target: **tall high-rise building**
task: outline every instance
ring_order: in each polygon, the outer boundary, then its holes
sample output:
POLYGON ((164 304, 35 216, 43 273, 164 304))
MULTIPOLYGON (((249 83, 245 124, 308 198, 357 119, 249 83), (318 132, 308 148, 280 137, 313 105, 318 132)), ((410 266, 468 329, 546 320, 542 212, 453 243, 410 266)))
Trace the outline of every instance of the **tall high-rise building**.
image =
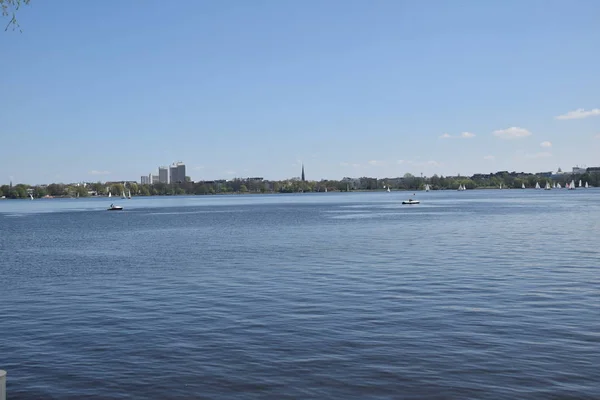
POLYGON ((168 184, 169 182, 169 168, 165 166, 161 166, 158 170, 159 174, 158 177, 159 183, 163 183, 168 184))
POLYGON ((142 175, 141 178, 140 182, 142 185, 146 185, 151 184, 150 176, 142 175))
POLYGON ((182 183, 186 182, 186 171, 185 164, 182 162, 178 162, 172 164, 169 169, 170 173, 170 183, 182 183))

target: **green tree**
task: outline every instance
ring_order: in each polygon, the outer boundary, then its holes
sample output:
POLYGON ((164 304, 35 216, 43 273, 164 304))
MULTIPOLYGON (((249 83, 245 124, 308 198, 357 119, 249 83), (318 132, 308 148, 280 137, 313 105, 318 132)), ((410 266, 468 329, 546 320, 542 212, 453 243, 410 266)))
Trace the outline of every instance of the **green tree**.
POLYGON ((38 186, 34 188, 34 197, 39 198, 46 196, 47 192, 43 187, 38 186))
POLYGON ((241 184, 239 188, 239 192, 244 193, 248 192, 248 190, 246 186, 247 185, 241 184))
POLYGON ((144 196, 149 196, 150 194, 150 190, 149 185, 143 185, 140 187, 139 194, 139 195, 144 196))
POLYGON ((87 197, 89 196, 87 188, 83 186, 76 186, 74 189, 75 195, 77 195, 80 197, 87 197))
POLYGON ((64 185, 54 183, 47 186, 47 193, 52 196, 61 196, 65 194, 65 189, 66 189, 64 185))
POLYGON ((3 17, 8 17, 9 21, 5 28, 5 32, 11 27, 14 29, 19 27, 16 16, 17 11, 19 10, 21 6, 29 4, 30 0, 0 0, 0 4, 1 12, 3 17))
POLYGON ((12 198, 25 198, 29 197, 27 192, 28 186, 23 184, 19 184, 14 187, 13 188, 10 194, 11 199, 12 198))
POLYGON ((107 194, 106 191, 106 185, 100 182, 97 182, 95 183, 90 184, 90 190, 94 191, 98 194, 96 195, 102 195, 107 194))
POLYGON ((130 185, 129 183, 128 189, 131 191, 132 195, 138 194, 139 188, 137 184, 138 183, 131 183, 130 185))
POLYGON ((124 192, 124 188, 123 184, 114 184, 110 187, 110 191, 113 196, 121 196, 124 192))

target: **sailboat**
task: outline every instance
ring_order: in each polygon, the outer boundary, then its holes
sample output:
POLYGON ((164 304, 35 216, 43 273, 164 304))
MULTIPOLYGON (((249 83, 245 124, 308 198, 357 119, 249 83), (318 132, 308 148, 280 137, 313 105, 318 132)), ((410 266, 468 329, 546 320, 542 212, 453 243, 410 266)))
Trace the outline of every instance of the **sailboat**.
POLYGON ((329 192, 328 191, 326 187, 325 189, 325 193, 329 192))
POLYGON ((503 188, 501 183, 500 182, 499 189, 501 190, 503 188))
POLYGON ((458 190, 459 191, 464 191, 466 190, 466 186, 462 184, 460 184, 458 190))
POLYGON ((29 196, 31 200, 34 200, 34 198, 32 194, 30 192, 29 196))
POLYGON ((109 190, 108 196, 109 198, 113 196, 112 195, 110 191, 109 190))
POLYGON ((522 183, 522 189, 525 189, 526 188, 524 183, 522 183))
POLYGON ((585 184, 585 188, 589 188, 588 183, 587 181, 585 184))
POLYGON ((426 192, 430 191, 430 187, 429 184, 426 184, 425 186, 425 190, 426 192))
POLYGON ((551 190, 551 187, 548 181, 547 183, 546 181, 545 190, 551 190))
POLYGON ((128 193, 128 197, 127 195, 128 199, 131 199, 131 192, 129 189, 128 193))
POLYGON ((391 192, 390 188, 388 187, 387 186, 387 191, 388 193, 391 192))
POLYGON ((541 188, 538 182, 536 182, 535 189, 540 189, 541 188))
POLYGON ((573 181, 569 184, 568 189, 570 190, 574 190, 576 188, 574 180, 571 180, 573 181))
POLYGON ((558 184, 557 182, 556 187, 557 189, 561 189, 562 187, 559 182, 558 184))
POLYGON ((557 187, 556 188, 556 183, 553 183, 553 188, 556 189, 557 187))
POLYGON ((582 187, 582 182, 583 181, 579 180, 579 185, 577 186, 582 187))
POLYGON ((122 199, 126 199, 125 191, 123 190, 121 197, 122 199))

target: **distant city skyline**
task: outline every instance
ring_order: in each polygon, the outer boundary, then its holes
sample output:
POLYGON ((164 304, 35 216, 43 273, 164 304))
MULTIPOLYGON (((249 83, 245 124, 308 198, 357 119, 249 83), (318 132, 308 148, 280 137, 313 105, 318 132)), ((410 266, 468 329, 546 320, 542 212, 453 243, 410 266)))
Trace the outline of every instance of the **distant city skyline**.
POLYGON ((2 124, 0 128, 0 184, 133 180, 156 170, 156 160, 185 160, 187 174, 193 180, 230 179, 234 177, 262 176, 273 181, 298 176, 302 163, 309 168, 309 180, 338 179, 348 176, 394 177, 409 174, 467 175, 503 170, 537 172, 600 165, 600 81, 597 77, 600 1, 576 0, 570 3, 508 0, 501 2, 466 1, 429 3, 400 1, 300 3, 265 0, 259 4, 238 0, 225 3, 182 1, 165 15, 163 2, 119 2, 119 12, 107 13, 104 3, 70 2, 34 2, 18 11, 21 31, 0 32, 0 45, 6 62, 3 66, 2 124))

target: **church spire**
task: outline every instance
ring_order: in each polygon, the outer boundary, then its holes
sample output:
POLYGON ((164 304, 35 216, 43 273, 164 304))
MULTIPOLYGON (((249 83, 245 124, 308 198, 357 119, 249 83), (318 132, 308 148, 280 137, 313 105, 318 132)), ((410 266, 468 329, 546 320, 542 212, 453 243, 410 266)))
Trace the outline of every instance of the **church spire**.
POLYGON ((302 166, 301 181, 303 181, 304 183, 305 179, 305 175, 304 166, 302 163, 302 166))

